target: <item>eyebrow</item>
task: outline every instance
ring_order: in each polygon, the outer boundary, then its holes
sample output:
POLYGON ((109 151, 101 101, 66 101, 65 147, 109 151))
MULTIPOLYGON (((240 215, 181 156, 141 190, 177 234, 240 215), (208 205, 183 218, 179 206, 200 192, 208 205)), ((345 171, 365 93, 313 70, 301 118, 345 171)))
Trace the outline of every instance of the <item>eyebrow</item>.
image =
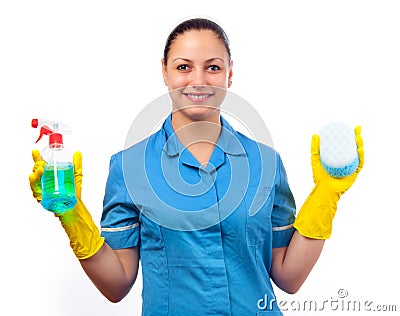
MULTIPOLYGON (((215 60, 220 60, 218 61, 224 62, 224 60, 222 58, 218 57, 213 57, 215 58, 211 58, 205 61, 205 62, 209 63, 207 62, 211 62, 215 60)), ((193 62, 189 59, 179 57, 176 58, 171 61, 174 62, 178 60, 182 60, 186 62, 193 62)))

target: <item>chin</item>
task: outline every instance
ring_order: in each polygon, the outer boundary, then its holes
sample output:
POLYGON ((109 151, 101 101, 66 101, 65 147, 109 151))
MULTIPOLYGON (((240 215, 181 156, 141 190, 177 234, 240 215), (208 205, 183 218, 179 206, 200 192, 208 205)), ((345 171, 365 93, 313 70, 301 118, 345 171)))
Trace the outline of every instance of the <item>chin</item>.
POLYGON ((180 111, 184 116, 193 121, 197 121, 208 120, 216 115, 220 116, 219 115, 219 108, 214 107, 205 105, 204 106, 198 105, 193 105, 183 108, 174 110, 176 111, 180 111))

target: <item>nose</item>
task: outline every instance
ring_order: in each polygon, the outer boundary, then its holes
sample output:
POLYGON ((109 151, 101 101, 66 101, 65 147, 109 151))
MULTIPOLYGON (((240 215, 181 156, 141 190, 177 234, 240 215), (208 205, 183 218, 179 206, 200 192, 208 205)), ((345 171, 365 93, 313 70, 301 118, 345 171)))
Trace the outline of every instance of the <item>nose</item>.
POLYGON ((192 71, 192 77, 191 75, 190 85, 199 87, 207 85, 207 72, 201 69, 196 69, 192 71))

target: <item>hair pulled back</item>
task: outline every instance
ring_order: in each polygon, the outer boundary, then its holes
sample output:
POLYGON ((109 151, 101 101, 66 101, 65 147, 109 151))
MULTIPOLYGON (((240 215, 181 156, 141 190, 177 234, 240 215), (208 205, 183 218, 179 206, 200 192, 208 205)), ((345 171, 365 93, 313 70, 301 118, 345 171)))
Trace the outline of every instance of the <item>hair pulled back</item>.
POLYGON ((229 41, 227 36, 224 30, 216 23, 208 19, 202 18, 195 18, 184 21, 177 26, 173 30, 169 35, 166 42, 164 50, 164 63, 167 64, 168 53, 169 53, 172 44, 176 39, 180 35, 188 31, 197 30, 209 30, 214 32, 217 37, 221 40, 225 47, 228 53, 229 59, 231 59, 231 55, 229 41))

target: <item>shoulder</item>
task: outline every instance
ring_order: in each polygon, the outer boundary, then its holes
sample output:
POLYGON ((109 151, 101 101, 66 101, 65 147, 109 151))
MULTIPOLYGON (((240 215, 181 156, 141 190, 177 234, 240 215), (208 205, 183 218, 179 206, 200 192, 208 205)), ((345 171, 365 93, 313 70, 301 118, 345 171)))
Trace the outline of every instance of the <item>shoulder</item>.
POLYGON ((272 157, 279 156, 279 154, 271 145, 265 144, 259 141, 257 141, 245 135, 240 132, 236 131, 236 134, 240 142, 243 146, 246 151, 246 154, 250 156, 259 155, 267 157, 272 157))
POLYGON ((237 131, 237 136, 243 147, 245 149, 247 160, 251 170, 253 171, 254 175, 259 174, 266 174, 272 171, 276 177, 279 178, 286 173, 285 172, 283 162, 281 157, 278 151, 271 146, 255 140, 237 131))
POLYGON ((135 156, 139 157, 147 150, 153 150, 156 148, 162 149, 165 142, 165 134, 162 129, 161 129, 144 139, 130 146, 111 155, 111 161, 116 161, 121 162, 125 156, 135 156))

